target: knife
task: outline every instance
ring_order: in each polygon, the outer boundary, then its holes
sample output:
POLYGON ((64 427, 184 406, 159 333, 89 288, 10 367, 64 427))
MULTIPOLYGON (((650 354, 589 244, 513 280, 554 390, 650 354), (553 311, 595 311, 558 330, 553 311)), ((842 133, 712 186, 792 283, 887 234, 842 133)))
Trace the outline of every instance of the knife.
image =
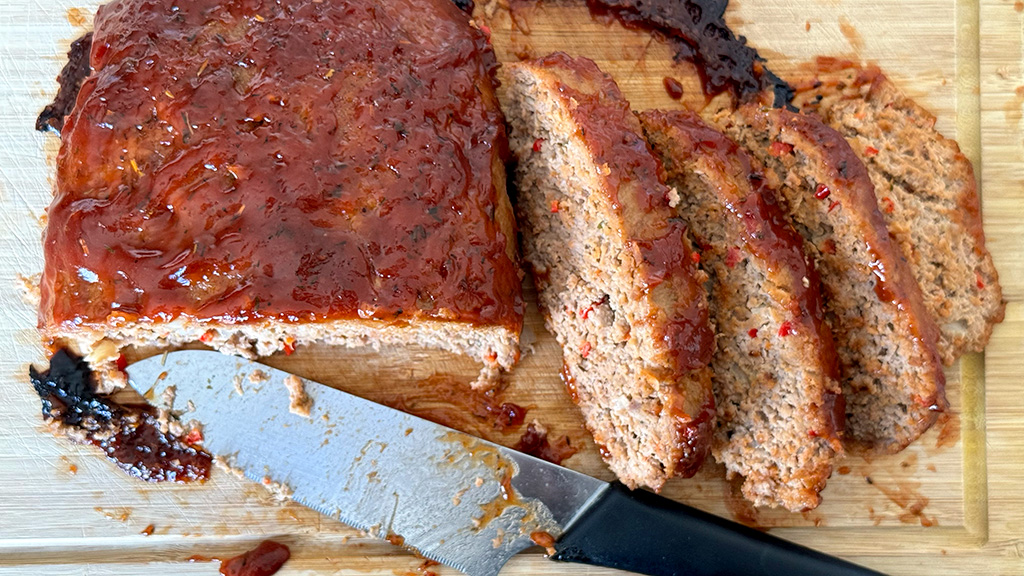
POLYGON ((539 543, 554 549, 551 559, 617 568, 657 576, 816 574, 848 576, 878 573, 649 493, 606 482, 249 360, 210 351, 188 350, 151 357, 126 367, 130 384, 147 398, 168 398, 173 405, 165 407, 185 422, 196 421, 201 428, 204 448, 253 481, 279 486, 292 500, 378 537, 400 540, 423 556, 475 576, 495 576, 512 556, 539 543), (307 396, 306 410, 292 410, 295 397, 288 387, 307 396))

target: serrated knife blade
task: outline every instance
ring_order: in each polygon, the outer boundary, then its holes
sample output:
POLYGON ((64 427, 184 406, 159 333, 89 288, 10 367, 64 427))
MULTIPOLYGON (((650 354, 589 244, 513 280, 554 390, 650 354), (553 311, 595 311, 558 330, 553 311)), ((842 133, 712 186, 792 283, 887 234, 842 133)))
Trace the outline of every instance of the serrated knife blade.
POLYGON ((556 540, 553 560, 608 566, 654 575, 716 576, 738 574, 748 576, 828 574, 832 576, 864 576, 878 573, 643 491, 630 491, 618 483, 611 484, 308 380, 298 379, 311 403, 307 414, 291 412, 293 375, 255 362, 212 351, 174 351, 133 363, 127 369, 130 384, 146 398, 166 398, 183 422, 197 421, 201 427, 204 448, 255 482, 276 485, 297 502, 383 539, 394 535, 426 557, 474 576, 495 576, 513 555, 534 545, 531 535, 544 531, 556 540))

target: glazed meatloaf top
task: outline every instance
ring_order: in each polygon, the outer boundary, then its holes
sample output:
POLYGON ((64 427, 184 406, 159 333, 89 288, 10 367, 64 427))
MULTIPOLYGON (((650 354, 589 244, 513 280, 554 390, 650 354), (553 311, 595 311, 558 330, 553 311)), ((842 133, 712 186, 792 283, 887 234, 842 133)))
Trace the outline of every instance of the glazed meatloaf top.
POLYGON ((423 318, 506 328, 518 335, 523 310, 502 161, 507 149, 502 116, 493 93, 494 56, 485 36, 448 0, 247 1, 197 0, 190 2, 118 0, 99 8, 90 58, 93 71, 84 83, 64 127, 46 235, 40 325, 52 337, 87 326, 169 322, 181 318, 224 324, 264 321, 313 323, 347 319, 398 324, 423 318))

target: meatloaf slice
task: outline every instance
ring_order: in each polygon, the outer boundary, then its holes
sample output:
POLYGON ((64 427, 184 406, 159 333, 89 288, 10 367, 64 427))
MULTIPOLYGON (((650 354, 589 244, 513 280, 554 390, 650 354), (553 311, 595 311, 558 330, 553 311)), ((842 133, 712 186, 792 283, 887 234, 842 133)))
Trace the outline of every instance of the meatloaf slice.
POLYGON ((708 365, 714 345, 702 275, 696 266, 684 226, 669 207, 668 190, 660 181, 660 167, 646 145, 639 125, 612 79, 601 72, 592 61, 557 53, 542 59, 508 65, 503 85, 508 86, 504 105, 511 127, 511 143, 516 163, 517 212, 523 235, 524 258, 532 266, 546 323, 563 347, 566 382, 609 466, 630 488, 645 485, 658 490, 672 475, 693 475, 708 451, 713 425, 714 405, 708 365))
POLYGON ((832 333, 824 321, 819 275, 803 252, 803 240, 785 220, 773 191, 764 184, 763 170, 737 145, 689 111, 654 111, 639 114, 648 141, 664 166, 667 184, 677 191, 676 211, 688 225, 701 251, 701 267, 708 273, 711 315, 717 330, 717 346, 712 362, 717 417, 712 451, 731 476, 743 475, 742 493, 758 506, 780 506, 795 511, 815 508, 837 457, 843 453, 838 431, 844 414, 832 333))
POLYGON ((768 184, 779 191, 791 223, 804 238, 821 274, 827 317, 834 330, 847 412, 847 437, 857 445, 879 452, 898 452, 935 422, 938 412, 945 409, 944 376, 936 349, 937 328, 924 307, 920 290, 897 246, 892 243, 876 202, 871 181, 864 166, 841 135, 811 116, 747 105, 734 112, 719 113, 716 119, 727 135, 750 151, 765 166, 768 184))
POLYGON ((1003 319, 1005 305, 991 256, 986 248, 977 188, 973 168, 954 140, 943 137, 934 127, 936 118, 905 95, 875 67, 862 68, 848 61, 824 58, 817 60, 814 76, 800 84, 794 103, 806 112, 814 112, 846 138, 856 155, 864 162, 874 185, 880 209, 891 234, 904 253, 923 292, 925 306, 939 326, 939 353, 947 366, 965 352, 984 350, 994 325, 1003 319))
POLYGON ((493 83, 497 63, 486 37, 448 0, 349 1, 289 0, 262 4, 238 0, 196 0, 171 10, 171 3, 116 0, 98 9, 90 59, 92 69, 65 124, 44 243, 45 263, 41 287, 40 328, 46 339, 73 346, 99 364, 111 367, 120 347, 133 344, 170 345, 199 341, 227 351, 264 354, 315 341, 338 345, 420 344, 472 355, 493 367, 509 367, 516 361, 523 309, 511 205, 505 191, 506 134, 493 83))

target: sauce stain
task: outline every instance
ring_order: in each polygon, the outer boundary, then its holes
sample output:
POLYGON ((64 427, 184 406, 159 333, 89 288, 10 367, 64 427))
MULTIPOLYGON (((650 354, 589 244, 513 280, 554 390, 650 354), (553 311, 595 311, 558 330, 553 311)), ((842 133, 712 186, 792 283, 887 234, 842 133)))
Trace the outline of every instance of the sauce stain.
POLYGON ((67 20, 73 27, 86 27, 88 20, 88 15, 82 9, 73 7, 68 9, 66 14, 67 20))
POLYGON ((936 448, 944 448, 953 446, 960 440, 960 418, 958 414, 947 411, 941 414, 939 418, 939 431, 936 443, 936 448))
MULTIPOLYGON (((931 500, 919 493, 920 483, 905 480, 894 487, 890 487, 877 483, 867 476, 868 483, 874 486, 902 510, 898 517, 899 521, 904 524, 919 524, 923 527, 937 526, 939 521, 933 516, 929 516, 924 513, 925 508, 931 500)), ((875 517, 873 509, 869 508, 870 517, 874 520, 876 526, 881 522, 881 517, 875 517)))
POLYGON ((840 16, 839 21, 839 27, 841 32, 851 46, 855 51, 860 52, 864 47, 864 42, 863 38, 857 29, 853 25, 848 18, 844 16, 840 16))

